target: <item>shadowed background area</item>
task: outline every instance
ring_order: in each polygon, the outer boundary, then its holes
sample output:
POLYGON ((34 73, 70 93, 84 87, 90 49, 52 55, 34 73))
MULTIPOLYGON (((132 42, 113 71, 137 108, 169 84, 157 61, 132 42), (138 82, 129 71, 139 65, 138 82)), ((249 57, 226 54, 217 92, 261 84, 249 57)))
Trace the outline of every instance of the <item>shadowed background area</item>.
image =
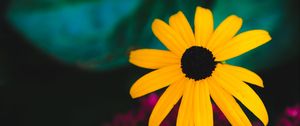
POLYGON ((124 113, 131 109, 137 108, 140 100, 132 100, 129 95, 129 89, 133 82, 150 70, 139 68, 128 63, 128 55, 130 50, 140 48, 154 48, 165 49, 161 43, 156 39, 151 30, 151 23, 156 17, 168 22, 168 17, 180 10, 184 12, 192 25, 196 6, 201 6, 212 9, 215 21, 215 27, 225 18, 231 14, 235 14, 243 18, 243 26, 240 32, 252 29, 264 29, 269 31, 272 37, 272 41, 256 49, 227 62, 247 68, 254 71, 263 78, 265 87, 264 89, 252 86, 264 102, 269 113, 270 125, 275 125, 287 106, 295 105, 300 103, 300 94, 299 41, 298 37, 300 26, 298 1, 266 0, 262 1, 254 0, 242 0, 238 2, 230 0, 175 0, 171 2, 167 0, 41 0, 2 0, 0 6, 0 30, 1 34, 0 59, 0 126, 100 126, 112 120, 116 113, 124 113))

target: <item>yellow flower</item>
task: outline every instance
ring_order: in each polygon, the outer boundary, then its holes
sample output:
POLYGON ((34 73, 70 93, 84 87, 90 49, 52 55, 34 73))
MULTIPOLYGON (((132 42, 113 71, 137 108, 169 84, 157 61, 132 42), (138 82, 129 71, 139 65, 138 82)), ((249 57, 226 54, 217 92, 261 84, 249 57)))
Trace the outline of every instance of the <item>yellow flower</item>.
POLYGON ((142 49, 130 52, 130 62, 138 66, 156 70, 145 75, 136 81, 130 89, 130 93, 133 98, 136 98, 165 87, 168 87, 155 106, 151 114, 149 121, 149 126, 158 126, 167 115, 176 103, 181 99, 177 120, 177 126, 213 126, 213 115, 211 98, 221 110, 232 125, 237 126, 251 126, 251 123, 235 99, 236 98, 266 125, 268 122, 268 115, 265 106, 257 94, 245 82, 263 87, 262 79, 254 73, 244 68, 227 64, 224 61, 238 56, 271 40, 271 38, 267 31, 261 30, 252 30, 244 32, 234 36, 242 26, 242 19, 234 15, 228 17, 218 26, 216 30, 213 30, 213 17, 211 11, 201 7, 197 7, 194 21, 195 35, 183 13, 180 11, 169 18, 169 25, 159 19, 155 19, 152 25, 152 30, 155 36, 167 47, 168 51, 153 49, 142 49))

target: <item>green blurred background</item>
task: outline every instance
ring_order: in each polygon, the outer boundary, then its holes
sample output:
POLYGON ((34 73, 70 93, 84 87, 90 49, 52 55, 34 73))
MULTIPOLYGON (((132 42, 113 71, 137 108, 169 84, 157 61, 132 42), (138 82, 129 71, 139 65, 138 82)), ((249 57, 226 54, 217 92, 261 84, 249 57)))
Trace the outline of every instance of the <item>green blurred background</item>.
POLYGON ((253 87, 264 101, 270 115, 270 125, 274 125, 280 114, 286 106, 295 104, 300 102, 300 85, 299 51, 300 43, 298 37, 300 28, 299 21, 299 2, 290 0, 284 1, 278 0, 160 0, 24 0, 0 0, 0 30, 1 34, 0 59, 0 126, 98 126, 112 119, 115 113, 124 112, 133 108, 137 104, 137 100, 132 100, 129 95, 129 88, 134 81, 151 70, 139 68, 128 63, 128 54, 130 50, 140 48, 155 48, 164 49, 163 45, 153 35, 150 27, 153 20, 159 18, 167 21, 170 16, 180 10, 183 10, 192 25, 196 6, 201 6, 212 9, 215 21, 215 27, 224 19, 231 14, 235 14, 243 18, 243 26, 240 32, 252 29, 264 29, 269 31, 272 37, 271 42, 228 62, 232 64, 245 67, 254 71, 263 78, 265 85, 264 89, 253 87))

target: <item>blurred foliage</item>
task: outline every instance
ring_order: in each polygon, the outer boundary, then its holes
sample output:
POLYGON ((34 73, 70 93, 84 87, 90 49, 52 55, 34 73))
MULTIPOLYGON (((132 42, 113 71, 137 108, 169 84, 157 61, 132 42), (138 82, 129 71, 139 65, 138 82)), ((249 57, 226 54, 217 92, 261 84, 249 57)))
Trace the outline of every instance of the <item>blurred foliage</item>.
POLYGON ((26 4, 22 4, 25 2, 12 2, 8 17, 12 24, 18 30, 35 45, 51 55, 67 63, 79 65, 83 67, 103 69, 108 69, 112 66, 126 63, 125 62, 126 51, 130 43, 126 43, 126 41, 110 41, 111 38, 115 37, 115 33, 122 21, 129 17, 137 8, 140 4, 140 0, 128 0, 126 1, 118 0, 87 1, 79 1, 75 2, 63 1, 53 1, 47 0, 42 1, 34 0, 36 1, 31 1, 26 4))
POLYGON ((283 24, 288 17, 284 16, 285 12, 285 1, 275 0, 267 0, 263 1, 253 0, 242 0, 238 1, 226 0, 211 1, 201 0, 197 1, 193 0, 189 2, 181 0, 174 0, 174 2, 170 2, 166 0, 147 0, 143 1, 137 0, 49 0, 26 0, 22 2, 18 1, 12 2, 7 16, 11 24, 27 38, 31 42, 39 48, 54 57, 68 64, 75 64, 81 67, 92 69, 103 70, 116 68, 128 64, 128 52, 133 49, 140 48, 164 48, 151 32, 151 24, 154 18, 160 18, 167 22, 169 17, 177 11, 182 10, 188 18, 191 24, 193 24, 193 19, 196 6, 203 6, 213 10, 216 26, 230 14, 235 14, 242 17, 244 21, 242 31, 253 29, 265 29, 270 31, 273 40, 269 43, 251 52, 229 61, 230 63, 243 66, 252 69, 270 68, 270 64, 280 63, 283 58, 288 59, 298 54, 289 50, 296 50, 297 47, 293 46, 291 41, 286 41, 295 28, 290 24, 283 24), (284 58, 279 55, 285 54, 284 58))

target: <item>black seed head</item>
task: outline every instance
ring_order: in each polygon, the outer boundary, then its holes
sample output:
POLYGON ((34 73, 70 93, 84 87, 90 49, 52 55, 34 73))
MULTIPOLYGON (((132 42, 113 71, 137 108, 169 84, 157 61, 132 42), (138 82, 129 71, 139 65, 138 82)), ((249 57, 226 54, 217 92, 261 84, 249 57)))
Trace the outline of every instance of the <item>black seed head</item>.
POLYGON ((193 46, 191 47, 185 51, 181 59, 181 65, 182 71, 188 78, 193 79, 197 81, 198 80, 204 79, 210 76, 216 67, 216 64, 219 63, 215 61, 215 57, 213 56, 212 52, 205 48, 198 46, 193 46))

